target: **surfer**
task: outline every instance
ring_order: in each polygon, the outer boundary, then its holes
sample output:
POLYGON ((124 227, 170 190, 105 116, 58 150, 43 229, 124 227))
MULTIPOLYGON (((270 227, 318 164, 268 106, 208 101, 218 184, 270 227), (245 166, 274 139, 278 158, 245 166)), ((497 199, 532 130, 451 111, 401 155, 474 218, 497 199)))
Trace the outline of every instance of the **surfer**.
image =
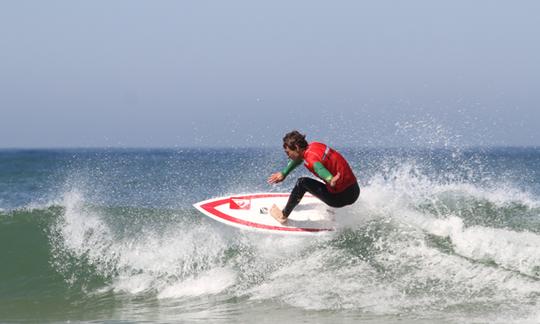
POLYGON ((356 178, 348 163, 340 153, 326 145, 318 142, 307 143, 305 136, 296 131, 293 131, 286 134, 283 139, 283 147, 289 159, 287 166, 280 172, 274 173, 268 179, 268 183, 273 184, 281 182, 287 177, 290 172, 303 162, 306 168, 319 178, 323 180, 324 183, 308 177, 300 177, 297 181, 290 195, 285 207, 282 211, 274 204, 270 210, 270 214, 278 221, 282 224, 286 223, 288 217, 293 210, 300 202, 306 192, 310 193, 331 207, 342 207, 353 204, 359 198, 360 190, 356 178))

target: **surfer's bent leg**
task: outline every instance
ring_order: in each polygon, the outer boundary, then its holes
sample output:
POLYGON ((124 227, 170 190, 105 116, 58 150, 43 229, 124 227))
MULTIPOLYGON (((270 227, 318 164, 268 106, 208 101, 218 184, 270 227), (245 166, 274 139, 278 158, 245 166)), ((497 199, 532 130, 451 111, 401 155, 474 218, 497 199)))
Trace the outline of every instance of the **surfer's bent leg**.
POLYGON ((322 201, 329 206, 337 208, 353 204, 358 199, 360 192, 359 187, 357 183, 353 184, 342 192, 334 194, 329 192, 325 184, 313 179, 307 177, 303 177, 298 179, 296 184, 292 191, 286 206, 283 210, 283 216, 288 217, 293 210, 300 202, 306 192, 308 192, 322 201))
MULTIPOLYGON (((331 207, 338 208, 353 204, 359 197, 360 191, 358 184, 354 183, 343 191, 338 193, 333 193, 329 192, 325 184, 323 190, 319 190, 318 188, 314 190, 308 189, 308 193, 309 192, 329 206, 331 207)), ((316 180, 310 179, 314 181, 316 180)))
POLYGON ((283 210, 283 216, 288 217, 293 210, 300 202, 306 192, 310 193, 324 202, 328 204, 331 199, 331 194, 327 189, 325 184, 319 181, 306 177, 302 177, 297 180, 296 184, 291 193, 288 200, 287 204, 283 210))
POLYGON ((339 193, 332 195, 332 201, 326 202, 329 206, 338 208, 353 204, 358 198, 360 194, 360 189, 358 183, 354 183, 354 184, 350 186, 343 191, 339 193))

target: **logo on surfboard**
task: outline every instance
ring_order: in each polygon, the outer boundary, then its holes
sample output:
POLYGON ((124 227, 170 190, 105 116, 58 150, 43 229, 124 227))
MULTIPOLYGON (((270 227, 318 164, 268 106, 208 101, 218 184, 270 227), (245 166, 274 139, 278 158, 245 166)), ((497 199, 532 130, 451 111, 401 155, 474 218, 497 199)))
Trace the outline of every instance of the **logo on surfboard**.
POLYGON ((232 209, 236 209, 249 210, 251 206, 251 199, 242 197, 243 198, 235 197, 231 197, 229 203, 229 208, 232 209))

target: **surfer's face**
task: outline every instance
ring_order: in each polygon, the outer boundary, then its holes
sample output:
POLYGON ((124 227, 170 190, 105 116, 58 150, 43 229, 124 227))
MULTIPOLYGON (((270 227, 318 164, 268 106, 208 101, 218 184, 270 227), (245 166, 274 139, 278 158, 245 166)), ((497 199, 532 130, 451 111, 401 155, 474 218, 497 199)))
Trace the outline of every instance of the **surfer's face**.
POLYGON ((302 159, 302 152, 299 151, 301 150, 293 150, 288 147, 285 147, 284 149, 286 154, 290 159, 294 160, 298 160, 302 159))

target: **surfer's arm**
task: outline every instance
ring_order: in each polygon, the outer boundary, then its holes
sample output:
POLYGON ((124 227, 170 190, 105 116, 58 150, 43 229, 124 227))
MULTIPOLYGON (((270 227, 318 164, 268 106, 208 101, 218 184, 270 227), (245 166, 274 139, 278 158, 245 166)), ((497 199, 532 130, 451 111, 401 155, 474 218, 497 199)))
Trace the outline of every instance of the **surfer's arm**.
POLYGON ((275 173, 270 176, 267 181, 268 183, 273 184, 279 183, 283 181, 289 173, 302 163, 302 160, 298 161, 293 160, 289 159, 287 166, 280 172, 275 173))
POLYGON ((289 159, 287 166, 281 171, 281 175, 282 174, 284 178, 288 176, 287 175, 299 165, 302 163, 302 160, 295 160, 289 159))
POLYGON ((321 162, 315 162, 313 165, 313 169, 318 176, 325 181, 325 182, 330 183, 330 182, 334 176, 327 170, 321 162))

